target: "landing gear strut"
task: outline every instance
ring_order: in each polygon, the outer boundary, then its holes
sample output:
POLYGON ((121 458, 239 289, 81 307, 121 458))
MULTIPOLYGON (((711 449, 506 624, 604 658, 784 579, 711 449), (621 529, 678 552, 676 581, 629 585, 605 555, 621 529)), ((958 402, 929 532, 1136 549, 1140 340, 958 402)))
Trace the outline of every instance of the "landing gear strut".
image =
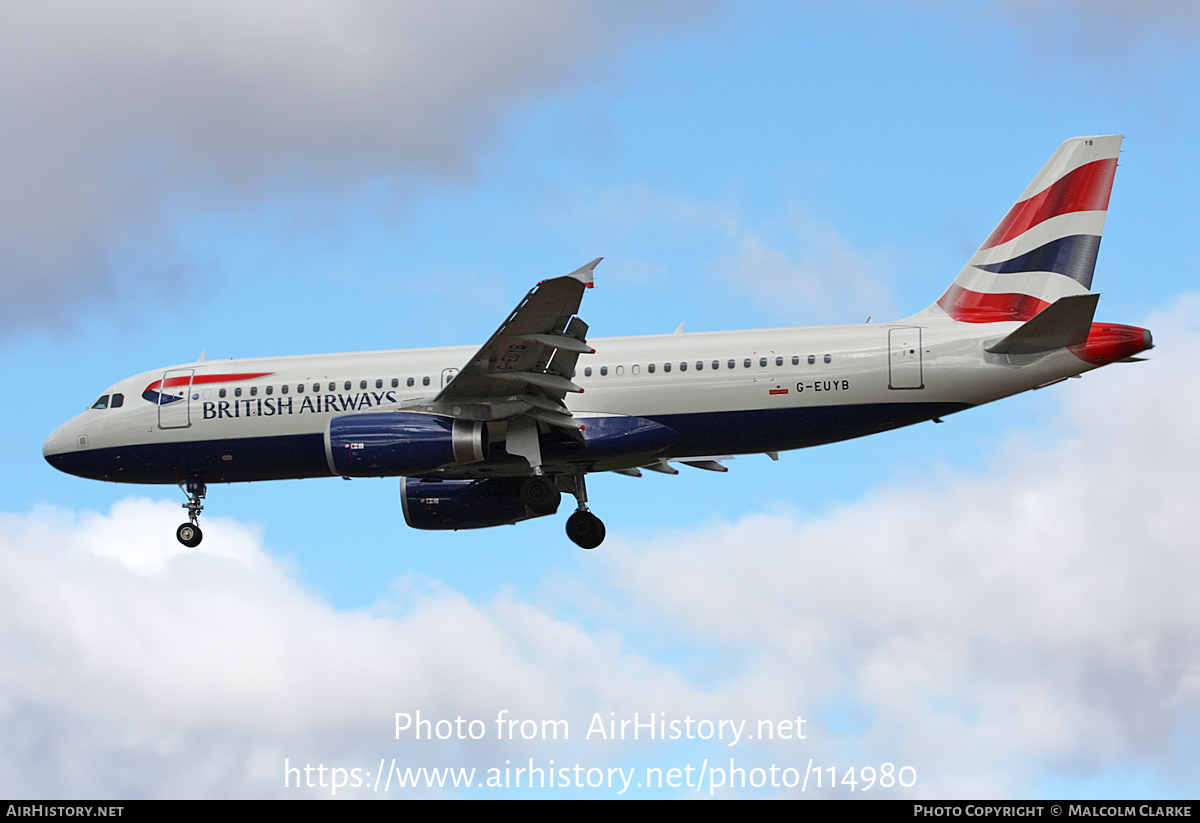
POLYGON ((568 491, 575 496, 578 502, 577 510, 567 519, 566 531, 569 538, 581 548, 590 550, 599 546, 605 538, 606 530, 601 520, 589 511, 586 504, 587 499, 584 475, 567 475, 560 478, 568 491))
POLYGON ((204 537, 198 523, 199 514, 204 508, 200 501, 205 497, 206 487, 204 483, 189 481, 183 487, 190 501, 182 506, 188 510, 189 522, 179 526, 176 533, 177 540, 186 547, 193 548, 199 545, 204 537))

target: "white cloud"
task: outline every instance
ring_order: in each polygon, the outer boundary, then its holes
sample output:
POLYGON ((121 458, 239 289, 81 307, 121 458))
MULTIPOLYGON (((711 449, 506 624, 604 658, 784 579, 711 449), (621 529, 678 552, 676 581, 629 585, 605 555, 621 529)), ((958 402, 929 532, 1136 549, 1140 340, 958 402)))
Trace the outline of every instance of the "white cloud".
POLYGON ((220 2, 156 3, 126 0, 116 3, 6 4, 0 14, 0 114, 7 126, 0 134, 0 176, 7 192, 0 205, 0 316, 6 326, 45 319, 78 304, 94 304, 113 290, 112 254, 135 240, 143 252, 159 245, 161 259, 146 284, 168 290, 179 284, 161 282, 172 262, 166 223, 176 211, 237 203, 324 186, 335 192, 382 176, 468 177, 476 151, 492 136, 502 112, 514 102, 579 84, 598 55, 610 55, 634 32, 694 19, 704 9, 668 3, 602 5, 524 0, 502 4, 463 2, 293 2, 285 5, 220 2))
POLYGON ((828 321, 853 322, 865 319, 865 314, 881 314, 890 309, 878 265, 840 236, 833 226, 793 210, 786 220, 768 229, 769 235, 749 230, 741 231, 737 238, 737 253, 718 262, 717 269, 720 275, 739 288, 749 290, 757 302, 773 307, 782 315, 828 321))
POLYGON ((338 612, 305 591, 263 552, 257 530, 221 518, 205 518, 206 540, 193 552, 174 544, 174 526, 181 518, 178 504, 132 498, 117 504, 108 516, 44 508, 27 515, 0 514, 0 758, 0 790, 7 796, 76 797, 283 796, 283 759, 376 771, 380 756, 417 766, 501 766, 507 757, 591 757, 591 765, 603 765, 612 752, 579 750, 587 719, 594 710, 687 695, 690 689, 673 672, 629 654, 615 636, 595 635, 509 597, 480 607, 435 583, 402 580, 394 600, 374 612, 338 612), (479 718, 488 722, 488 740, 464 746, 394 742, 394 712, 419 710, 424 718, 479 718), (514 718, 568 718, 573 742, 556 746, 496 743, 493 720, 503 708, 514 718))
MULTIPOLYGON (((658 242, 672 241, 691 250, 712 248, 712 257, 701 273, 722 283, 724 288, 765 308, 789 322, 859 322, 873 314, 882 316, 891 310, 880 254, 857 249, 831 225, 794 206, 785 208, 782 217, 764 221, 747 220, 733 205, 656 192, 642 183, 597 193, 587 206, 571 210, 570 226, 606 226, 606 236, 650 236, 658 242)), ((618 278, 636 282, 658 280, 662 271, 634 260, 631 274, 629 261, 621 260, 618 278)), ((698 272, 681 272, 691 282, 698 272)))

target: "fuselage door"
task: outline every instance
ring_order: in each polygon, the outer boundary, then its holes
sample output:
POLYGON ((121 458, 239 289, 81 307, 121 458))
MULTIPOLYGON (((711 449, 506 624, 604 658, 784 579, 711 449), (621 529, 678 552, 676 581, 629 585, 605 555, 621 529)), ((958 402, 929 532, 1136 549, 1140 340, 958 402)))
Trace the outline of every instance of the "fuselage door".
POLYGON ((918 327, 889 328, 889 389, 923 389, 922 352, 922 329, 918 327))
POLYGON ((185 428, 190 426, 190 407, 194 369, 178 369, 164 372, 163 379, 158 391, 159 398, 158 407, 158 424, 161 429, 185 428))
POLYGON ((447 368, 442 370, 441 385, 443 389, 450 383, 459 371, 457 368, 447 368))

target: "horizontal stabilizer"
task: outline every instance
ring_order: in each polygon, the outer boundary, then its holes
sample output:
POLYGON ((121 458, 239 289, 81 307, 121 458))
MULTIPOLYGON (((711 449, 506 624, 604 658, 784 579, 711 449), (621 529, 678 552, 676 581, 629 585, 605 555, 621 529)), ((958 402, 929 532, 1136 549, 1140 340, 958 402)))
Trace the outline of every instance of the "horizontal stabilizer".
POLYGON ((1087 341, 1099 296, 1098 294, 1063 296, 1002 339, 995 343, 985 347, 986 352, 1019 355, 1040 353, 1082 344, 1087 341))

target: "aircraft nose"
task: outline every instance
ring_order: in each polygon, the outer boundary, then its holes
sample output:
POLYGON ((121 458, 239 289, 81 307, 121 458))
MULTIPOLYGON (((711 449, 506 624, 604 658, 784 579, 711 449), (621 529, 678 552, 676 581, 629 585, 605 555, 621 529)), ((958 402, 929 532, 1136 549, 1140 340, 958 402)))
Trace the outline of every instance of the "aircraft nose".
POLYGON ((55 429, 43 443, 43 456, 54 468, 60 468, 61 461, 53 459, 79 448, 78 437, 78 418, 74 418, 55 429))

